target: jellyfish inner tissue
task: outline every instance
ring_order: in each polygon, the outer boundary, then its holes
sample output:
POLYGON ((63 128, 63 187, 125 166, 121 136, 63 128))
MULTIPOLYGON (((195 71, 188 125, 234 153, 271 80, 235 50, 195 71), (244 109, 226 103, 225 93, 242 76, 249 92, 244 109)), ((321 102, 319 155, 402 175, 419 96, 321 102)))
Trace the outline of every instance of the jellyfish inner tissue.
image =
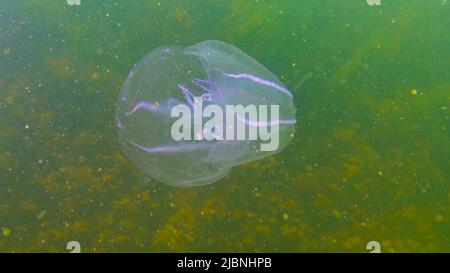
POLYGON ((266 141, 268 143, 260 142, 260 151, 273 151, 277 149, 279 145, 279 125, 281 121, 279 119, 279 105, 270 105, 270 122, 268 119, 268 105, 248 105, 244 107, 243 105, 225 105, 225 116, 221 106, 213 104, 209 104, 203 110, 203 105, 201 97, 195 97, 193 108, 193 114, 190 107, 184 104, 175 105, 171 110, 171 117, 177 117, 171 128, 171 135, 173 139, 177 141, 184 140, 206 140, 210 141, 215 140, 257 140, 266 141), (211 118, 206 122, 203 126, 203 118, 211 118))

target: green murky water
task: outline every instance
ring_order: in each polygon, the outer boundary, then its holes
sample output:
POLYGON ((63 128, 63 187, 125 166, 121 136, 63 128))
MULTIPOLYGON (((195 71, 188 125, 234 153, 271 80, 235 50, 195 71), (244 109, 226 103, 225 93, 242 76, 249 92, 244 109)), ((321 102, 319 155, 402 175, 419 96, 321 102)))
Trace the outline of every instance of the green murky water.
POLYGON ((66 251, 66 242, 78 240, 84 252, 99 251, 155 252, 166 251, 281 251, 296 252, 347 251, 366 252, 367 242, 377 240, 383 252, 450 252, 450 147, 449 143, 450 59, 450 4, 445 0, 416 1, 382 0, 381 6, 370 6, 364 1, 306 1, 105 1, 81 0, 81 6, 70 6, 63 0, 54 1, 2 0, 0 7, 0 252, 66 251), (147 52, 161 45, 191 45, 207 39, 218 39, 235 45, 254 57, 277 75, 294 94, 298 121, 295 138, 288 148, 275 156, 234 168, 230 176, 213 185, 186 189, 168 187, 145 176, 124 158, 118 142, 114 119, 116 98, 130 69, 147 52), (308 74, 312 76, 301 85, 301 80, 308 74))

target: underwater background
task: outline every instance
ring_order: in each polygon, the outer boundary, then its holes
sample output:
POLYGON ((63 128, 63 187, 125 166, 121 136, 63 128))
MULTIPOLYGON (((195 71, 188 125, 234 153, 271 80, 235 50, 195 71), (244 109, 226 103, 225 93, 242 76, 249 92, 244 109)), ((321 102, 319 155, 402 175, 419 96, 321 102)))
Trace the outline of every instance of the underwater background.
POLYGON ((79 241, 82 252, 260 252, 370 252, 366 248, 368 241, 379 241, 382 252, 450 252, 450 144, 449 140, 450 64, 450 3, 445 0, 381 0, 381 5, 369 5, 366 0, 328 0, 226 1, 206 0, 176 1, 109 1, 81 0, 79 5, 70 5, 64 0, 1 0, 0 5, 0 252, 67 252, 66 242, 79 241), (162 45, 189 46, 208 39, 216 39, 235 45, 267 67, 292 91, 297 109, 295 138, 284 151, 274 156, 233 168, 231 174, 217 183, 201 187, 181 188, 170 187, 150 178, 138 170, 124 156, 119 144, 115 123, 116 99, 129 71, 146 53, 162 45))

